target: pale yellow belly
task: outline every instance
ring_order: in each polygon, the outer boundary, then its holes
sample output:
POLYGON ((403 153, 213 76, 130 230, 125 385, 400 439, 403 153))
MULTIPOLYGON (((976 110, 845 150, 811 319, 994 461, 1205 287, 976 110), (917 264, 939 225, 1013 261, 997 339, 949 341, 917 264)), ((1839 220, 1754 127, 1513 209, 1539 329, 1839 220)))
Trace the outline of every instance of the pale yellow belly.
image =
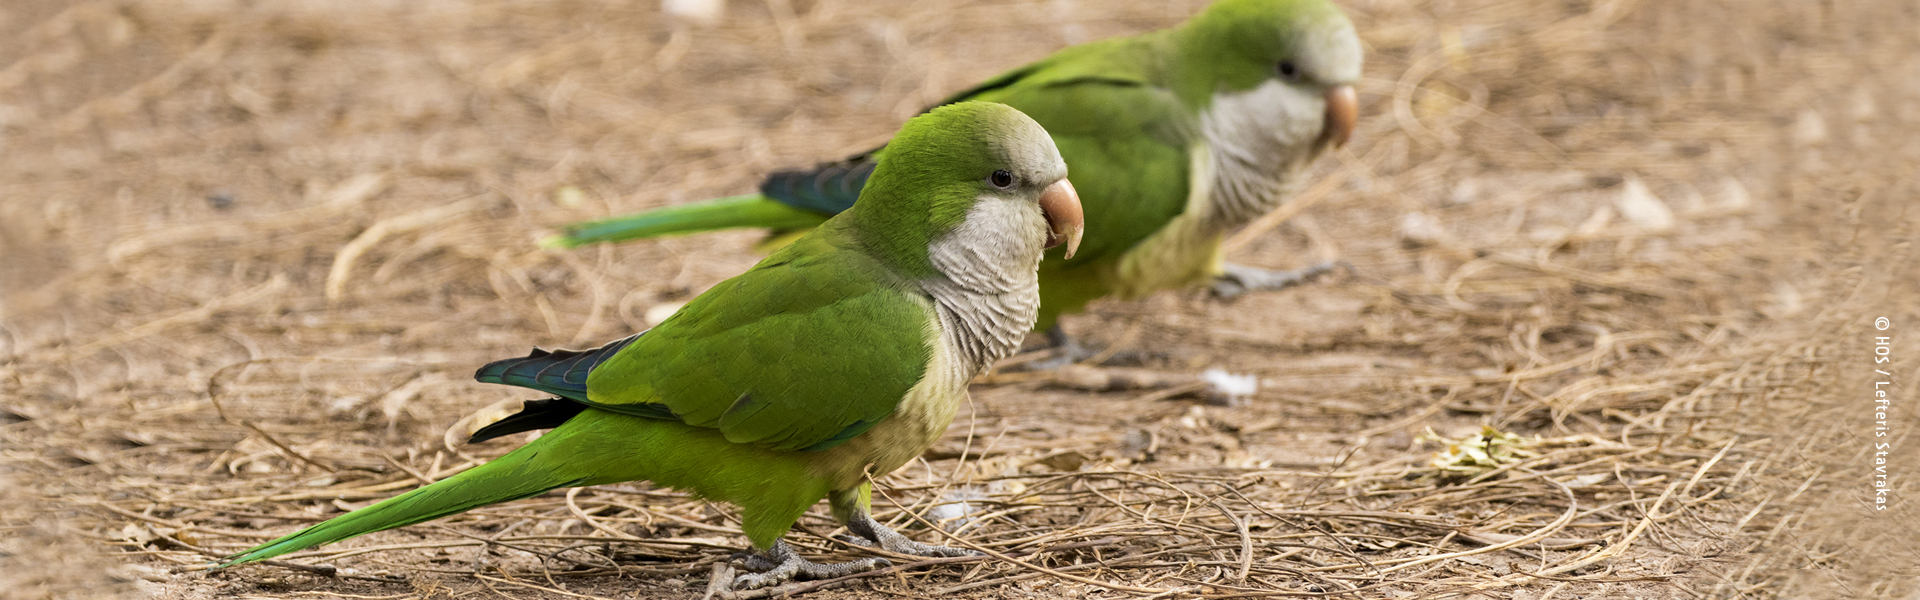
POLYGON ((1185 288, 1205 284, 1221 273, 1223 260, 1220 248, 1222 232, 1202 223, 1203 219, 1190 212, 1179 216, 1124 254, 1107 284, 1121 299, 1136 299, 1163 289, 1185 288))
POLYGON ((1106 286, 1122 299, 1136 299, 1163 289, 1185 288, 1204 284, 1223 272, 1220 245, 1224 232, 1206 216, 1211 210, 1214 170, 1209 147, 1203 143, 1190 148, 1189 191, 1183 212, 1123 255, 1111 272, 1104 274, 1106 286))
POLYGON ((850 489, 864 480, 868 471, 877 479, 897 469, 921 454, 943 435, 951 424, 959 406, 966 401, 968 382, 972 376, 954 363, 956 353, 944 343, 935 343, 927 375, 908 392, 894 412, 867 432, 839 446, 823 451, 820 459, 813 462, 814 475, 827 479, 832 490, 850 489))

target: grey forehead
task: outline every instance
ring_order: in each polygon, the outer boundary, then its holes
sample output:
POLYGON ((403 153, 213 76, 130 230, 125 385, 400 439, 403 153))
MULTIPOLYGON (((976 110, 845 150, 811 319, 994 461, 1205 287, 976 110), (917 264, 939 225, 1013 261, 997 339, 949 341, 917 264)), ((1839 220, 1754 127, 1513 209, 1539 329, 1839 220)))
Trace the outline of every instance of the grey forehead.
POLYGON ((1066 166, 1046 130, 1029 118, 1021 115, 1007 123, 1005 135, 1000 138, 995 151, 1006 162, 1020 171, 1023 178, 1053 180, 1066 175, 1066 166))
POLYGON ((1333 83, 1350 83, 1359 80, 1362 66, 1362 50, 1357 36, 1351 23, 1343 19, 1308 28, 1301 32, 1298 47, 1312 48, 1316 51, 1303 52, 1300 58, 1305 69, 1323 81, 1333 83))

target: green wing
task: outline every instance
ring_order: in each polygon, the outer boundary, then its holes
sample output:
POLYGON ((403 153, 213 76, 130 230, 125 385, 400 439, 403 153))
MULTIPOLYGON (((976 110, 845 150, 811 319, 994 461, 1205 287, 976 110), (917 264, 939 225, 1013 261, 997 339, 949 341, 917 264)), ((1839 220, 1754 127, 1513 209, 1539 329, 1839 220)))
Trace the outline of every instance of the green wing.
POLYGON ((754 268, 711 289, 593 370, 587 379, 588 403, 614 411, 646 413, 663 405, 686 424, 719 429, 731 442, 756 444, 779 450, 821 450, 855 437, 892 413, 905 394, 920 381, 930 359, 934 317, 930 303, 894 274, 854 247, 842 218, 768 257, 754 268))

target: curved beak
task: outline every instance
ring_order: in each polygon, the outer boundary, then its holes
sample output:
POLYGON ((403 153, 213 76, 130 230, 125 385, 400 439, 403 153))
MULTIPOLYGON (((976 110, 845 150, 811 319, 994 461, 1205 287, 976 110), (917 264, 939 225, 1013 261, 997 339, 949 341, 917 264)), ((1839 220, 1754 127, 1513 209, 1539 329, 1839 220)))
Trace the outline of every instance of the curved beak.
POLYGON ((1038 203, 1048 223, 1048 231, 1045 247, 1050 248, 1066 243, 1065 257, 1070 258, 1074 255, 1081 240, 1084 229, 1084 213, 1076 191, 1069 181, 1064 178, 1044 189, 1038 203))
POLYGON ((1325 117, 1321 139, 1335 148, 1342 146, 1350 139, 1358 117, 1357 94, 1350 85, 1340 85, 1327 90, 1325 94, 1325 117))

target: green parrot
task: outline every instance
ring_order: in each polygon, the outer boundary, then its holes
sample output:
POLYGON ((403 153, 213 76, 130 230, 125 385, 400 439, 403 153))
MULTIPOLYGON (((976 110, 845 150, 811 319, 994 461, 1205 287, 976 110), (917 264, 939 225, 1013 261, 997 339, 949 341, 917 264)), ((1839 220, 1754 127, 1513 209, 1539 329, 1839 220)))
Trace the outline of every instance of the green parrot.
MULTIPOLYGON (((1362 50, 1350 21, 1326 0, 1220 0, 1179 27, 1070 47, 954 95, 941 104, 970 100, 1001 102, 1025 112, 1048 130, 1073 172, 1084 202, 1089 233, 1079 254, 1050 253, 1040 268, 1042 303, 1035 329, 1048 329, 1057 344, 1066 341, 1055 320, 1099 297, 1139 298, 1156 290, 1208 285, 1225 298, 1253 289, 1279 289, 1327 268, 1327 264, 1301 273, 1274 272, 1223 263, 1220 246, 1223 235, 1274 209, 1301 188, 1312 160, 1347 141, 1358 117, 1354 84, 1361 74, 1362 50)), ((770 246, 782 242, 781 232, 803 230, 850 206, 877 164, 894 148, 889 146, 806 171, 774 173, 755 194, 716 199, 606 220, 570 225, 546 244, 567 246, 739 227, 775 229, 770 246)))
POLYGON ((759 588, 799 577, 834 577, 887 564, 879 557, 826 566, 800 558, 782 538, 806 509, 825 497, 851 543, 919 556, 957 556, 969 551, 912 541, 871 519, 869 474, 881 477, 920 455, 948 428, 973 376, 1014 351, 1038 312, 1038 265, 1046 248, 1060 246, 1071 254, 1080 242, 1084 216, 1063 159, 1042 126, 1002 103, 966 102, 935 109, 905 123, 854 205, 738 276, 720 283, 650 330, 586 351, 544 351, 487 364, 476 379, 529 388, 557 397, 527 403, 521 412, 478 430, 471 442, 548 427, 552 431, 489 463, 233 555, 222 566, 244 563, 563 488, 642 480, 740 506, 742 529, 757 550, 734 586, 759 588))

